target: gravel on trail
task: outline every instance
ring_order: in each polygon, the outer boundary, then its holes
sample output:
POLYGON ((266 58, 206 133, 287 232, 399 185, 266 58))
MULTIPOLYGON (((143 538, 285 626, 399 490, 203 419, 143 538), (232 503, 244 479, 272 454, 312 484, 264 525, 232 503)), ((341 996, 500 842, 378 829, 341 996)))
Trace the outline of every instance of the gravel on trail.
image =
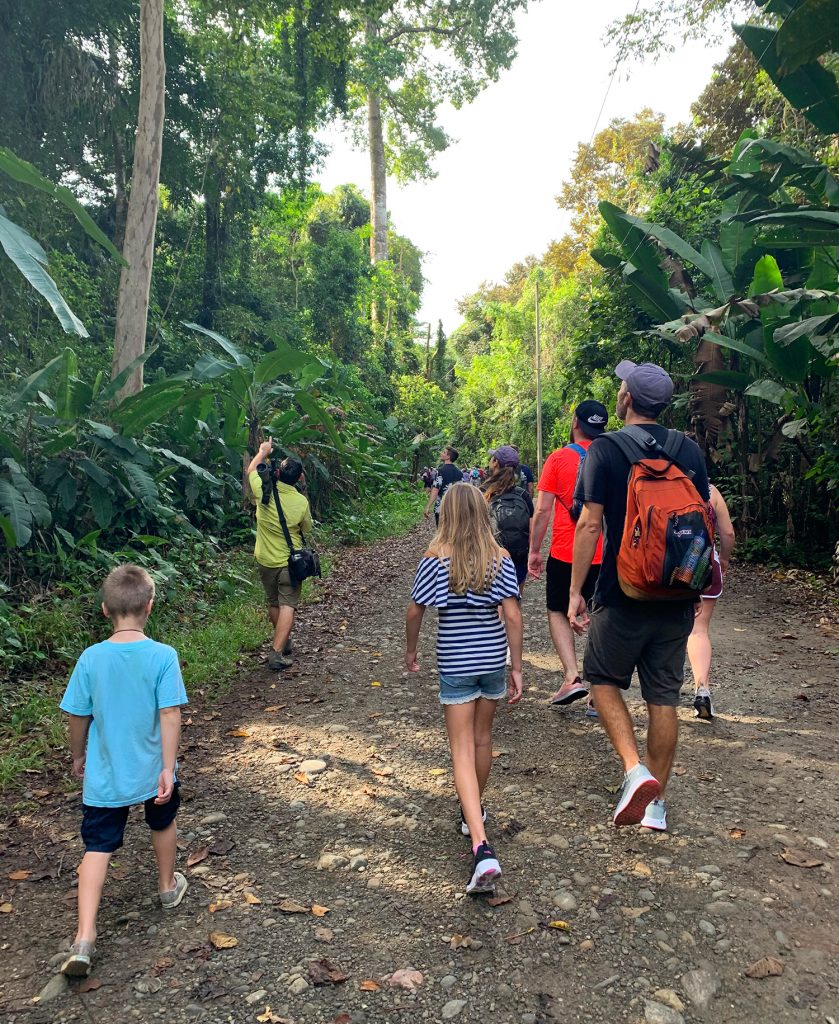
MULTIPOLYGON (((351 1024, 409 1021, 502 1024, 740 1022, 839 1022, 839 884, 834 876, 839 845, 839 635, 830 601, 795 574, 736 565, 713 623, 717 717, 711 725, 694 721, 686 687, 678 758, 668 795, 669 835, 610 825, 620 770, 600 727, 579 703, 564 711, 546 706, 560 667, 547 635, 543 583, 528 585, 525 602, 525 697, 520 707, 499 709, 487 798, 488 831, 505 871, 495 900, 465 897, 470 848, 461 833, 433 663, 433 616, 423 628, 420 674, 409 676, 402 667, 403 621, 412 575, 430 531, 425 524, 403 538, 343 553, 313 602, 300 610, 293 668, 278 675, 265 667, 265 654, 246 659, 230 693, 211 705, 198 692, 185 715, 181 763, 184 802, 179 817, 181 861, 191 886, 182 907, 170 914, 159 908, 147 832, 133 811, 124 849, 115 855, 100 914, 99 955, 89 979, 67 983, 57 972, 73 931, 80 797, 67 778, 33 776, 32 789, 8 800, 0 827, 0 932, 6 967, 0 989, 0 1014, 6 1022, 152 1022, 351 1024)), ((640 736, 646 720, 636 687, 629 700, 640 736)))

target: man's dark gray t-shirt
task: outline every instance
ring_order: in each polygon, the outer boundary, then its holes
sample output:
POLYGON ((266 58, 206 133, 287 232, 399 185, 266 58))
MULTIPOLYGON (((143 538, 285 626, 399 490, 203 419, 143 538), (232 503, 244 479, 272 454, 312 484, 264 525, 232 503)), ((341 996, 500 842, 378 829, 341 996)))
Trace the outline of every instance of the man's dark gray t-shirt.
MULTIPOLYGON (((617 576, 616 559, 624 529, 630 463, 618 446, 605 435, 601 435, 589 446, 575 492, 575 500, 600 504, 604 510, 604 536, 603 559, 593 601, 594 606, 649 604, 657 602, 638 602, 626 596, 620 588, 617 576)), ((706 466, 701 450, 692 440, 685 438, 678 454, 679 465, 684 469, 693 471, 693 483, 703 500, 708 501, 710 497, 706 466)), ((666 440, 669 429, 659 424, 641 424, 662 446, 666 440)), ((668 600, 667 605, 679 603, 668 600)))

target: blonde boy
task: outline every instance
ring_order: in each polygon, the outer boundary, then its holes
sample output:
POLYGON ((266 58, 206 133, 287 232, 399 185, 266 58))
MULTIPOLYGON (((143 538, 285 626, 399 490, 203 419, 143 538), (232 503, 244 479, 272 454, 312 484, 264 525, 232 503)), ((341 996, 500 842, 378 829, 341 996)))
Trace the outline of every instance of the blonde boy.
POLYGON ((181 706, 188 702, 175 649, 145 637, 144 629, 154 601, 155 584, 145 569, 128 563, 111 571, 102 587, 102 613, 112 621, 112 637, 85 650, 77 662, 59 707, 69 715, 69 730, 74 776, 84 779, 82 837, 86 851, 79 869, 78 902, 79 921, 76 937, 61 971, 68 976, 87 976, 95 953, 97 914, 110 858, 122 844, 130 806, 143 802, 157 864, 159 897, 165 910, 178 907, 188 889, 185 877, 174 870, 177 852, 175 819, 180 801, 175 769, 181 724, 181 706))

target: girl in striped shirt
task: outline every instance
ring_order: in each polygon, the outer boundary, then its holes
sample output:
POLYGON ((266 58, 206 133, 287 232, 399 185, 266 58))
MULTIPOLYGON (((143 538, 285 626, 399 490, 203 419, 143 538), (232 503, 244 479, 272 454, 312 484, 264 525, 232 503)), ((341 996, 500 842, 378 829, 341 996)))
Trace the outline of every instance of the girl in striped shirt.
POLYGON ((492 725, 498 701, 508 692, 510 704, 518 702, 522 694, 522 620, 515 568, 508 552, 496 542, 491 528, 487 504, 479 490, 467 484, 451 484, 441 503, 439 527, 418 567, 407 615, 405 664, 410 672, 418 672, 417 642, 426 606, 438 608, 437 664, 440 677, 439 701, 443 706, 453 765, 455 784, 461 806, 461 832, 472 840, 473 862, 466 893, 493 892, 501 871, 496 855, 488 843, 485 828, 486 814, 481 802, 492 762, 492 725), (510 681, 507 685, 505 663, 508 643, 511 654, 510 681), (503 608, 504 622, 499 617, 499 605, 503 608))

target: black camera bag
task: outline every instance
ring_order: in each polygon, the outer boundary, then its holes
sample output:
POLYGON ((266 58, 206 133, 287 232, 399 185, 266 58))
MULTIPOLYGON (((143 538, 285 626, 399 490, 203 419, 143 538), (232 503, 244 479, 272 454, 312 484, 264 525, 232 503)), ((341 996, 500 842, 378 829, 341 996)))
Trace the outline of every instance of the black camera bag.
POLYGON ((292 584, 299 586, 307 577, 322 576, 319 555, 311 548, 306 546, 305 539, 302 534, 304 546, 298 549, 294 547, 279 497, 275 483, 272 479, 271 484, 274 500, 285 539, 289 549, 288 571, 292 584))

